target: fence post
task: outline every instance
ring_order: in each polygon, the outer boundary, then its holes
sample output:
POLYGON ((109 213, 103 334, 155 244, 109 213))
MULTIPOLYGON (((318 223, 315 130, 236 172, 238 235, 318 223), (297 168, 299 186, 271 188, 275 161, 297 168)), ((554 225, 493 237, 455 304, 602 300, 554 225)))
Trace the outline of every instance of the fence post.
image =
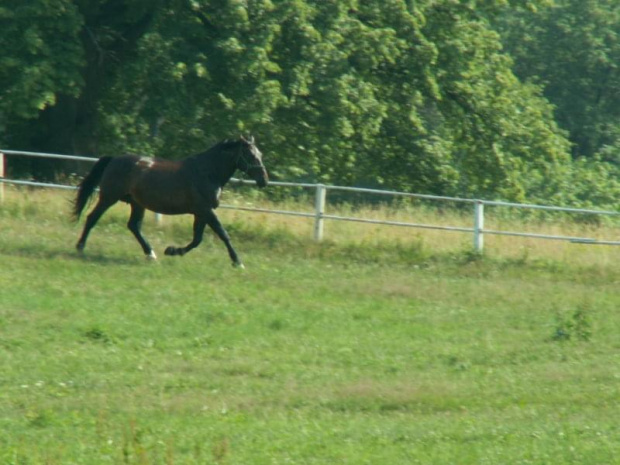
POLYGON ((325 185, 321 184, 316 184, 315 211, 314 238, 316 241, 320 241, 323 239, 324 231, 324 218, 326 195, 326 189, 325 185))
POLYGON ((476 200, 474 204, 474 250, 478 253, 483 253, 484 243, 483 231, 484 229, 484 201, 476 200))
MULTIPOLYGON (((5 176, 5 154, 1 152, 0 153, 0 178, 4 178, 5 176)), ((0 202, 4 202, 5 197, 4 182, 0 182, 0 202)))

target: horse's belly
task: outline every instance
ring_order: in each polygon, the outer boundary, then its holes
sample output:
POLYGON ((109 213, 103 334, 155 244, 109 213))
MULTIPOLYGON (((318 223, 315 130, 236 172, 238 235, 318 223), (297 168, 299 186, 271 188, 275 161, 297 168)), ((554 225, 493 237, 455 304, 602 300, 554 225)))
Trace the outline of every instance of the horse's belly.
POLYGON ((157 186, 157 183, 149 182, 140 182, 135 185, 131 192, 132 199, 145 208, 152 211, 164 214, 182 214, 191 212, 191 200, 186 189, 181 186, 169 185, 164 188, 157 186))
POLYGON ((190 208, 188 208, 187 202, 180 201, 180 199, 172 197, 160 195, 155 197, 151 195, 147 196, 134 195, 134 199, 145 208, 158 213, 167 214, 179 214, 190 213, 190 208))

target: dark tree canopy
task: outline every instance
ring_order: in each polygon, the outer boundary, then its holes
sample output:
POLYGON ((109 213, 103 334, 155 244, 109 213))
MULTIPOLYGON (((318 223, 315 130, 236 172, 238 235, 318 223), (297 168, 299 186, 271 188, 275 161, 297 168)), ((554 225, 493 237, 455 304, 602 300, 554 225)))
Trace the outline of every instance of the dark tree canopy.
POLYGON ((285 179, 374 186, 441 194, 566 202, 615 204, 618 116, 616 81, 618 8, 612 1, 557 1, 553 7, 543 0, 339 0, 6 0, 0 8, 0 80, 0 143, 6 147, 96 155, 136 152, 168 157, 184 156, 229 136, 251 132, 258 137, 273 175, 285 179), (569 47, 579 47, 580 53, 572 54, 569 47))

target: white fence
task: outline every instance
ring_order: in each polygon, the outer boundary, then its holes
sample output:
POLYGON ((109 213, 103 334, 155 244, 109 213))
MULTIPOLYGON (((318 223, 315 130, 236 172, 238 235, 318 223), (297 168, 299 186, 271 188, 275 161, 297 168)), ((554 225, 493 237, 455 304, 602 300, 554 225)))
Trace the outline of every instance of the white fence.
MULTIPOLYGON (((527 204, 449 197, 360 188, 305 183, 271 182, 270 185, 285 187, 300 187, 315 190, 315 206, 312 212, 289 211, 227 205, 221 205, 220 208, 311 218, 314 222, 314 237, 318 242, 324 238, 324 220, 347 221, 365 223, 469 233, 473 235, 473 246, 475 251, 482 252, 484 247, 484 235, 498 235, 524 237, 551 240, 569 241, 574 243, 608 245, 620 245, 620 241, 600 240, 590 238, 540 234, 525 232, 484 229, 484 206, 496 206, 595 215, 618 216, 620 212, 527 204), (327 191, 337 191, 372 194, 377 195, 452 202, 470 204, 472 208, 472 227, 465 227, 390 221, 333 215, 326 213, 327 191)), ((8 150, 1 150, 0 155, 0 200, 3 199, 4 183, 10 184, 63 189, 76 189, 76 186, 11 179, 5 178, 8 155, 46 158, 82 162, 95 162, 97 158, 8 150)), ((233 179, 234 182, 247 183, 252 182, 233 179)))

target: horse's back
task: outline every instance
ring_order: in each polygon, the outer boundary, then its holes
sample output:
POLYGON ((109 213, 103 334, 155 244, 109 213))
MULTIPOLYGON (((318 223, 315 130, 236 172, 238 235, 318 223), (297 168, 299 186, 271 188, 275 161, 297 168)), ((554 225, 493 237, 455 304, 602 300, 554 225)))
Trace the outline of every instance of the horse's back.
POLYGON ((131 164, 131 174, 128 187, 128 192, 132 199, 147 209, 167 214, 174 214, 189 213, 193 211, 191 207, 193 202, 192 187, 183 162, 144 157, 133 157, 128 159, 126 163, 131 164))

